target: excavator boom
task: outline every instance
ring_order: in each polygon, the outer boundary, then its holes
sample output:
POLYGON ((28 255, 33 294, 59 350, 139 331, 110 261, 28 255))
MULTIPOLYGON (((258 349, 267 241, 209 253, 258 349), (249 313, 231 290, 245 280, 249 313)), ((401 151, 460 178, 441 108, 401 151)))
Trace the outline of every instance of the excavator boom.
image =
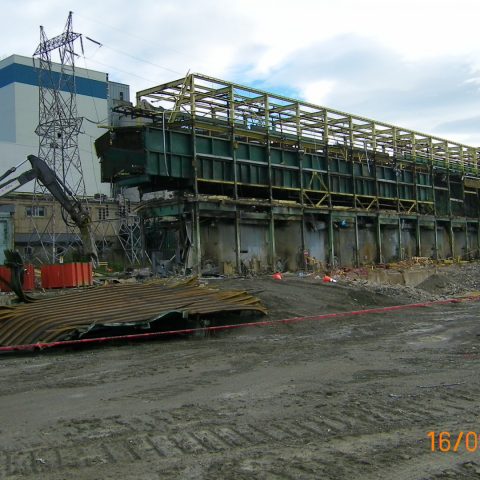
MULTIPOLYGON (((98 254, 93 234, 91 228, 91 219, 88 212, 81 203, 70 191, 67 187, 58 177, 45 161, 34 155, 29 155, 28 158, 32 168, 15 178, 8 180, 0 185, 0 198, 8 193, 13 191, 32 180, 36 179, 42 183, 70 216, 72 220, 79 229, 83 245, 84 254, 89 257, 96 267, 98 264, 98 254)), ((14 167, 7 171, 4 175, 0 176, 1 181, 13 173, 17 169, 14 167)))

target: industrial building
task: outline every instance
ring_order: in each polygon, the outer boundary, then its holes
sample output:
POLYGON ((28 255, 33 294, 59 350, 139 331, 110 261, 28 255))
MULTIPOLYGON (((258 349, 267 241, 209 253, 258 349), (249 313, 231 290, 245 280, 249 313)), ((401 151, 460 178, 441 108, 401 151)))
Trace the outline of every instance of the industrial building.
POLYGON ((128 187, 137 187, 144 196, 149 192, 169 192, 142 203, 141 212, 145 226, 145 245, 157 268, 170 269, 180 268, 223 273, 283 270, 304 270, 321 265, 328 268, 390 262, 418 256, 436 259, 478 257, 480 241, 479 216, 479 149, 434 136, 198 74, 191 74, 183 78, 138 92, 135 107, 116 107, 116 111, 134 126, 115 126, 96 141, 96 149, 101 162, 101 181, 128 187))
MULTIPOLYGON (((38 154, 39 138, 35 132, 39 121, 39 75, 33 58, 17 55, 12 55, 0 61, 0 158, 3 171, 24 161, 28 154, 38 154)), ((115 82, 110 82, 107 73, 75 67, 76 103, 78 116, 82 118, 81 133, 79 137, 79 151, 87 194, 92 195, 97 193, 110 194, 109 185, 100 183, 100 168, 93 147, 93 142, 100 134, 99 125, 115 124, 115 119, 111 117, 112 107, 129 101, 129 86, 115 82)), ((61 64, 52 63, 52 72, 60 72, 61 64)))
MULTIPOLYGON (((110 185, 100 182, 100 167, 92 144, 101 132, 98 128, 116 124, 117 120, 111 110, 116 106, 129 104, 129 85, 109 81, 107 73, 75 67, 75 106, 81 125, 78 146, 87 196, 83 198, 91 212, 95 235, 103 259, 118 260, 120 247, 115 239, 125 223, 125 211, 130 209, 130 202, 110 196, 110 185)), ((26 160, 28 154, 37 154, 39 150, 39 138, 36 131, 39 120, 39 74, 38 67, 33 58, 17 55, 12 55, 0 61, 0 154, 2 173, 26 160)), ((62 222, 60 208, 49 195, 32 198, 33 182, 20 187, 19 192, 0 198, 0 229, 4 230, 3 241, 0 250, 0 261, 2 261, 4 248, 16 248, 28 262, 47 257, 41 251, 55 248, 58 256, 73 243, 79 243, 78 237, 62 222), (47 226, 54 213, 58 220, 53 229, 47 226)), ((62 65, 52 62, 52 76, 60 75, 62 65)), ((29 168, 28 164, 18 168, 18 174, 29 168)))
MULTIPOLYGON (((56 257, 69 261, 76 260, 75 255, 82 245, 79 236, 71 231, 62 219, 61 205, 50 195, 35 197, 32 193, 24 192, 10 194, 6 197, 0 198, 0 238, 3 242, 0 246, 0 264, 4 261, 4 249, 15 248, 21 255, 24 260, 30 263, 40 264, 45 262, 45 258, 52 254, 54 248, 56 257), (52 217, 59 219, 55 224, 55 230, 53 236, 48 227, 52 217)), ((83 199, 84 204, 89 213, 92 220, 92 230, 98 249, 100 260, 123 265, 126 256, 122 246, 121 235, 126 245, 130 240, 127 222, 133 207, 132 203, 126 199, 120 201, 101 194, 83 199)))

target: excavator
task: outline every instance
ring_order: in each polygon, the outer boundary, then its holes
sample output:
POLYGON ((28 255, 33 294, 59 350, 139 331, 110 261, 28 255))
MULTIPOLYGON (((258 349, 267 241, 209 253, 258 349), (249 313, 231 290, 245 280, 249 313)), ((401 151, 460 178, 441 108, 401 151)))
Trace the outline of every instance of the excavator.
MULTIPOLYGON (((19 188, 32 180, 36 179, 43 184, 69 215, 71 219, 79 229, 83 247, 83 253, 85 257, 92 261, 94 267, 98 265, 98 253, 91 227, 91 219, 89 213, 81 203, 71 192, 64 183, 48 165, 45 161, 34 155, 28 155, 27 158, 31 165, 31 169, 24 172, 17 177, 7 180, 0 184, 0 197, 1 197, 19 188)), ((11 168, 0 176, 0 182, 12 175, 23 162, 21 164, 11 168)))

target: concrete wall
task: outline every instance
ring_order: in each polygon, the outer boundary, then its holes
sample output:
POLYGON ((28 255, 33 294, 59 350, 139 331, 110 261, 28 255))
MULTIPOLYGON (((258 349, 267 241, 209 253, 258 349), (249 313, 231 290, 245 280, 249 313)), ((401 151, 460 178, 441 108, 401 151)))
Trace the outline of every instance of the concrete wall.
POLYGON ((468 229, 468 238, 469 248, 468 255, 472 257, 478 254, 478 235, 476 230, 470 227, 468 229))
POLYGON ((354 224, 352 221, 348 221, 348 227, 341 227, 335 224, 334 235, 334 249, 336 265, 350 267, 355 265, 356 254, 355 233, 354 224))
POLYGON ((467 254, 466 233, 465 229, 460 229, 454 228, 454 257, 463 257, 467 254))
MULTIPOLYGON (((211 219, 207 218, 202 220, 201 227, 201 238, 202 266, 214 266, 218 267, 221 274, 224 269, 236 268, 236 257, 235 226, 233 220, 225 219, 211 219)), ((270 246, 268 238, 268 225, 263 223, 242 221, 240 225, 240 240, 241 244, 240 253, 240 260, 248 270, 254 272, 269 271, 269 256, 270 246)))
POLYGON ((449 229, 448 225, 444 224, 438 224, 437 230, 438 248, 438 255, 440 259, 452 257, 452 251, 451 247, 449 229))
POLYGON ((387 263, 397 261, 400 259, 399 250, 399 246, 398 225, 381 225, 381 236, 382 252, 383 262, 387 263))
MULTIPOLYGON (((16 123, 15 100, 15 87, 13 83, 0 89, 0 142, 7 142, 16 143, 16 123)), ((2 158, 2 167, 7 159, 2 158)))
POLYGON ((402 255, 402 259, 409 258, 417 255, 416 235, 415 224, 410 222, 406 224, 402 224, 401 236, 401 240, 402 244, 401 247, 402 255))
MULTIPOLYGON (((329 220, 327 215, 317 215, 307 214, 304 224, 304 245, 302 245, 302 223, 297 217, 276 219, 274 225, 276 255, 273 264, 271 258, 270 227, 268 219, 242 219, 240 223, 240 257, 243 272, 248 271, 255 273, 269 272, 273 270, 292 271, 301 271, 307 268, 331 268, 329 240, 329 220)), ((358 254, 356 248, 355 217, 344 215, 333 220, 333 239, 334 267, 353 267, 378 263, 379 246, 377 244, 377 217, 358 216, 358 254)), ((387 218, 390 223, 381 223, 380 228, 382 263, 396 262, 418 256, 435 258, 435 233, 433 229, 433 221, 420 225, 420 251, 418 251, 417 232, 417 220, 412 218, 402 219, 400 223, 401 229, 399 233, 399 223, 387 218)), ((204 271, 214 268, 220 273, 233 274, 237 267, 235 223, 233 218, 214 217, 210 212, 208 216, 201 216, 201 264, 204 271)), ((439 259, 451 258, 450 231, 450 223, 445 221, 438 221, 437 236, 439 259)), ((454 252, 457 257, 466 258, 466 233, 461 224, 454 228, 454 252)), ((477 225, 470 224, 468 235, 473 258, 477 256, 477 225)))
POLYGON ((363 228, 359 228, 359 260, 360 264, 370 264, 376 262, 377 258, 376 234, 375 225, 370 224, 363 228))
POLYGON ((433 226, 431 227, 425 226, 421 226, 420 229, 420 255, 418 256, 425 257, 433 257, 435 252, 435 232, 433 226))
POLYGON ((232 266, 236 266, 235 243, 235 230, 233 221, 225 220, 213 220, 211 221, 206 221, 202 224, 201 231, 201 236, 202 258, 204 262, 210 261, 215 265, 219 266, 225 262, 229 262, 232 266))
POLYGON ((268 270, 269 260, 269 255, 270 243, 268 237, 269 231, 268 224, 256 223, 250 223, 242 222, 240 231, 241 247, 240 256, 241 260, 247 267, 254 271, 268 270))
POLYGON ((295 271, 304 268, 303 254, 302 249, 302 232, 301 234, 302 225, 300 221, 277 221, 275 224, 275 237, 276 253, 277 259, 282 263, 284 270, 295 271))
POLYGON ((316 224, 318 229, 315 230, 307 228, 305 230, 305 247, 309 254, 311 258, 320 262, 325 263, 327 262, 327 255, 328 236, 325 222, 321 222, 316 224))

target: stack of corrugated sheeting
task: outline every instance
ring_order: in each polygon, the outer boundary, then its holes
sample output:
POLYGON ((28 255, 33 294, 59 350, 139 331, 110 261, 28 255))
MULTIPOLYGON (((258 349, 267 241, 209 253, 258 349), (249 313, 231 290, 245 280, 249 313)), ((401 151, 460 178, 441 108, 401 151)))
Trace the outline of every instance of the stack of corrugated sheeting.
POLYGON ((0 307, 0 346, 22 345, 99 336, 116 336, 124 333, 158 331, 165 329, 183 329, 187 318, 198 318, 231 312, 252 311, 265 314, 266 309, 257 298, 243 291, 224 291, 200 285, 196 278, 175 283, 156 282, 133 284, 119 284, 67 292, 37 300, 31 303, 0 307))

